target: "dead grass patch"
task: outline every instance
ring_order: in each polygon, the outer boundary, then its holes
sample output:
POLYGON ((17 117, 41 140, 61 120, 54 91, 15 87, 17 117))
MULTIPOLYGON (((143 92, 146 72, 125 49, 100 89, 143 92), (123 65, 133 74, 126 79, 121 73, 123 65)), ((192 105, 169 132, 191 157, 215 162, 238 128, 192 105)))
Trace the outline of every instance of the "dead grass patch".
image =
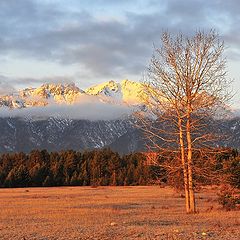
POLYGON ((204 189, 197 194, 197 202, 199 213, 194 215, 186 215, 184 209, 184 198, 176 197, 176 192, 167 187, 163 188, 155 186, 148 186, 146 187, 99 187, 95 188, 87 187, 34 188, 22 189, 0 189, 0 239, 5 240, 24 239, 28 240, 39 239, 45 240, 64 239, 161 239, 238 239, 240 232, 239 226, 240 222, 240 211, 229 212, 221 211, 216 200, 216 193, 215 189, 204 189))

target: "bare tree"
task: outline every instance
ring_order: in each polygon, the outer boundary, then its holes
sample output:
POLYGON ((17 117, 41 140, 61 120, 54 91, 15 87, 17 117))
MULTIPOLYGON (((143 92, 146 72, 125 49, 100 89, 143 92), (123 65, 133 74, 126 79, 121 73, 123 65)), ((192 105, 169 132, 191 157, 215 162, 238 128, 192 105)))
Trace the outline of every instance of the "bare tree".
POLYGON ((193 152, 207 147, 209 142, 213 140, 213 135, 210 126, 211 119, 218 118, 225 108, 227 102, 230 98, 230 93, 228 90, 231 83, 226 76, 226 60, 224 56, 224 42, 219 40, 219 35, 213 30, 206 33, 202 31, 196 32, 193 36, 189 37, 179 34, 173 37, 167 32, 163 33, 161 39, 161 46, 154 49, 154 54, 151 60, 148 77, 145 83, 145 99, 148 111, 152 113, 150 117, 140 117, 145 133, 148 137, 153 147, 161 151, 165 150, 178 153, 179 158, 174 160, 181 162, 181 167, 183 174, 186 204, 186 212, 193 213, 196 211, 193 176, 194 172, 193 152))

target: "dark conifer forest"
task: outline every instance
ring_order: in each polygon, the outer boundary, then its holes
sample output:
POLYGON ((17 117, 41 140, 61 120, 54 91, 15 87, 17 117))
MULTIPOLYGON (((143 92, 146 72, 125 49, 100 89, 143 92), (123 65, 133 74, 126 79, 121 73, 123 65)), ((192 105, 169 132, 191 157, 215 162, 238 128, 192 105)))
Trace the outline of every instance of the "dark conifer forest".
MULTIPOLYGON (((45 150, 34 150, 27 154, 22 152, 18 153, 4 154, 0 155, 0 187, 22 187, 77 186, 121 186, 148 185, 164 183, 176 187, 181 187, 181 170, 177 176, 175 172, 171 174, 162 164, 150 164, 147 160, 147 154, 141 153, 134 153, 121 156, 117 153, 107 148, 107 149, 96 150, 81 152, 71 150, 58 152, 48 152, 45 150)), ((214 173, 219 174, 219 171, 227 176, 227 181, 236 187, 240 187, 240 156, 236 150, 228 149, 224 152, 220 151, 214 154, 214 163, 208 168, 214 177, 214 173)), ((212 184, 211 179, 200 175, 195 177, 197 181, 202 184, 212 184)), ((205 168, 209 163, 209 159, 202 158, 199 165, 205 168)), ((162 163, 170 158, 163 154, 159 154, 158 161, 162 163)))

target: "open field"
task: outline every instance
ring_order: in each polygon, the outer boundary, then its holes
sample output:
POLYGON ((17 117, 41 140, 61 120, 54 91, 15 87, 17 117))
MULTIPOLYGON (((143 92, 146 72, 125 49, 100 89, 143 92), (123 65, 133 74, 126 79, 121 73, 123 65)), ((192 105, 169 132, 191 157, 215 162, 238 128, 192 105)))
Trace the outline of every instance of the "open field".
POLYGON ((187 215, 184 211, 184 199, 178 194, 171 189, 154 186, 149 186, 145 187, 100 187, 96 188, 86 187, 33 188, 5 189, 0 189, 0 239, 17 239, 22 240, 39 239, 43 240, 54 239, 239 239, 240 233, 240 211, 226 212, 218 209, 219 207, 214 200, 215 196, 214 192, 209 190, 205 190, 197 194, 198 209, 200 213, 193 215, 187 215))

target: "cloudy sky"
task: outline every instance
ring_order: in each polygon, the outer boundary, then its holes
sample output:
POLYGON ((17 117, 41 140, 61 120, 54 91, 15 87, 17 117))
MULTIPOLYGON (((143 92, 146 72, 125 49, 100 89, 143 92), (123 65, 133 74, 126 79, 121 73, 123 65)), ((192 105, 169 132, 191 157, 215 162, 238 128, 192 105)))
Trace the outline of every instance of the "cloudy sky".
POLYGON ((240 101, 238 95, 240 95, 240 13, 240 0, 234 0, 109 0, 0 0, 0 91, 10 91, 14 88, 30 86, 35 86, 47 81, 75 81, 79 87, 84 88, 110 79, 119 80, 127 78, 133 80, 140 80, 148 64, 153 51, 153 44, 158 45, 162 30, 169 30, 172 34, 181 31, 187 34, 191 34, 197 29, 207 29, 215 28, 226 42, 227 50, 229 77, 235 79, 234 88, 237 92, 235 100, 240 106, 240 101))

